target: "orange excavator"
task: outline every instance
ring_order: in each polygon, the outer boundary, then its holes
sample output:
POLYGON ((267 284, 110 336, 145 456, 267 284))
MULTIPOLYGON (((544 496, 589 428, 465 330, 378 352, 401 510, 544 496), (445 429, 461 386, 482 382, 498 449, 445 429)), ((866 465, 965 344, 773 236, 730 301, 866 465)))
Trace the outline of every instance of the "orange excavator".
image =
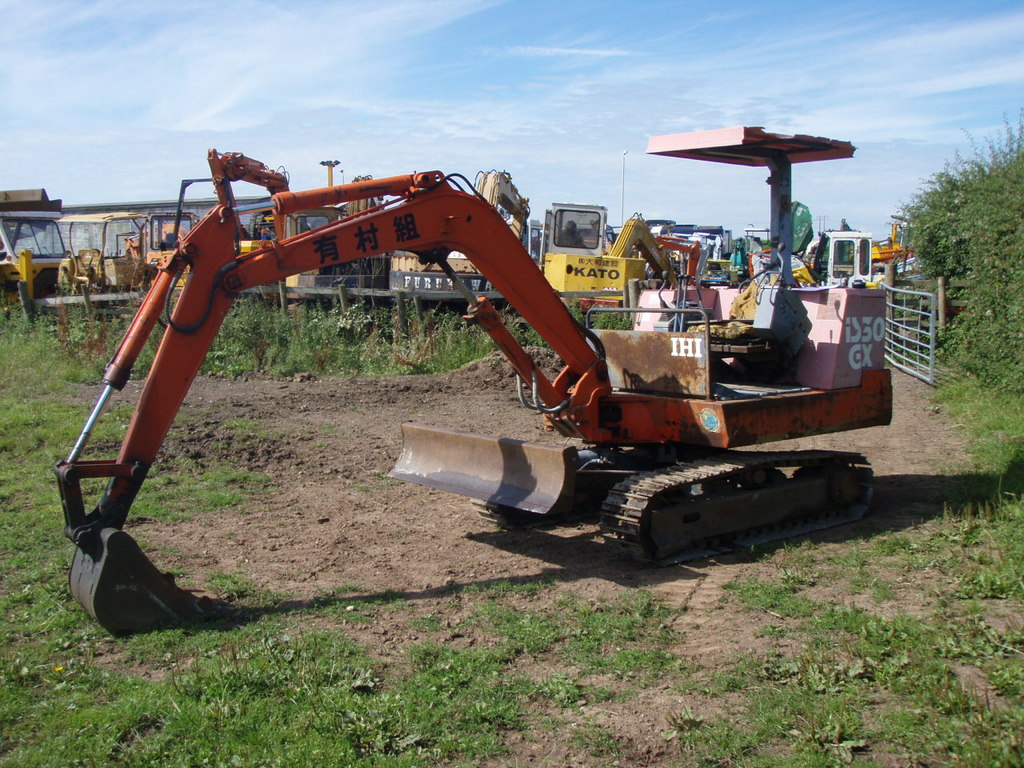
MULTIPOLYGON (((69 579, 73 596, 106 629, 118 635, 203 617, 212 607, 158 570, 124 528, 133 503, 212 342, 234 301, 244 290, 303 272, 395 250, 412 251, 461 282, 445 260, 449 251, 463 252, 565 362, 560 374, 549 379, 508 330, 488 300, 466 291, 467 321, 487 331, 518 375, 522 403, 538 411, 547 427, 568 438, 563 446, 534 443, 403 424, 404 447, 392 474, 399 478, 471 496, 509 525, 550 520, 588 510, 598 515, 607 541, 641 560, 660 564, 841 521, 862 515, 870 497, 871 473, 864 456, 829 451, 739 451, 735 448, 789 438, 889 423, 891 403, 890 378, 871 346, 874 305, 857 304, 858 289, 829 289, 794 299, 784 274, 764 296, 776 308, 749 351, 740 338, 719 339, 712 330, 721 324, 707 304, 673 308, 685 321, 657 331, 598 331, 576 321, 501 216, 463 177, 432 171, 298 192, 289 191, 285 177, 240 154, 209 151, 209 161, 220 204, 180 239, 163 261, 149 291, 103 375, 103 389, 68 457, 55 466, 68 536, 76 545, 69 579), (123 388, 146 341, 159 321, 166 327, 116 459, 83 460, 85 446, 112 393, 123 388), (377 197, 382 203, 307 232, 269 242, 252 252, 241 252, 239 216, 260 206, 280 219, 292 212, 377 197), (792 314, 798 330, 806 325, 808 305, 816 321, 832 321, 829 343, 792 343, 792 314), (230 186, 236 180, 260 184, 271 194, 264 203, 237 206, 230 186), (87 513, 80 482, 98 478, 108 481, 101 500, 87 513), (809 349, 810 367, 799 356, 809 349)), ((755 129, 737 129, 755 166, 768 156, 774 177, 781 178, 809 147, 824 159, 843 156, 848 144, 809 137, 781 137, 755 129)), ((693 155, 694 141, 688 138, 689 157, 718 160, 713 146, 693 155)))

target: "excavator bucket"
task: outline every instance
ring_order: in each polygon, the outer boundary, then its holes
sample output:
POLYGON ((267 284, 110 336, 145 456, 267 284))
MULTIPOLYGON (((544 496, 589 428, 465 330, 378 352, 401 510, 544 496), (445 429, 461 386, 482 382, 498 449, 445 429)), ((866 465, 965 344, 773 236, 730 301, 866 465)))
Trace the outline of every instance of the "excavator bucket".
POLYGON ((127 634, 209 617, 215 613, 216 603, 206 596, 197 596, 176 586, 171 575, 158 570, 128 533, 116 528, 102 528, 98 535, 76 547, 69 578, 72 595, 100 625, 113 634, 127 634))
POLYGON ((403 450, 390 475, 396 478, 474 498, 495 506, 512 508, 540 515, 553 515, 567 511, 572 507, 577 465, 577 453, 574 448, 541 444, 506 438, 495 438, 465 432, 406 423, 402 425, 403 450))

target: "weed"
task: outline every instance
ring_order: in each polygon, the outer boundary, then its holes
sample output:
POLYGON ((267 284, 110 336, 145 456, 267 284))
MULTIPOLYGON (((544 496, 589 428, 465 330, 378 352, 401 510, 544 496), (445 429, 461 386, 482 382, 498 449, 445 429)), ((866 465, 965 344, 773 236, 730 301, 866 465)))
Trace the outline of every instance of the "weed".
POLYGON ((997 658, 985 667, 986 677, 997 693, 1006 696, 1013 697, 1024 703, 1024 660, 1019 657, 1011 658, 997 658))
POLYGON ((552 586, 553 580, 549 578, 514 582, 507 579, 501 579, 485 584, 469 584, 462 591, 468 595, 486 595, 490 596, 509 595, 521 595, 527 598, 535 597, 552 586))
POLYGON ((699 714, 695 713, 691 707, 687 706, 681 709, 678 713, 669 715, 668 720, 669 730, 662 733, 663 738, 669 739, 685 737, 693 731, 705 725, 705 718, 699 714))
POLYGON ((891 601, 896 598, 896 594, 892 584, 882 579, 870 579, 869 587, 876 602, 882 602, 891 601))
POLYGON ((784 617, 791 618, 811 616, 815 610, 815 605, 810 599, 797 593, 803 578, 790 579, 790 583, 775 584, 766 582, 756 578, 746 580, 729 582, 724 588, 735 593, 743 606, 750 610, 764 611, 784 617))
POLYGON ((611 730, 592 723, 574 724, 571 734, 571 740, 587 751, 592 756, 599 757, 616 755, 622 753, 622 746, 619 739, 611 730))
POLYGON ((790 630, 784 627, 773 625, 763 625, 757 632, 757 636, 767 638, 780 638, 785 636, 790 633, 790 630))
POLYGON ((876 538, 873 542, 874 547, 882 556, 889 556, 906 554, 915 552, 918 548, 918 544, 908 536, 900 535, 891 535, 876 538))
POLYGON ((868 744, 865 739, 852 737, 859 731, 858 719, 850 709, 845 698, 840 698, 838 706, 831 706, 822 711, 812 708, 797 719, 798 726, 789 732, 797 741, 798 745, 806 747, 813 753, 825 755, 837 764, 848 764, 852 762, 854 753, 865 748, 868 744))
POLYGON ((576 706, 587 697, 586 693, 587 689, 577 680, 562 673, 558 673, 536 685, 534 695, 554 702, 563 707, 576 706))
POLYGON ((252 581, 241 575, 215 572, 208 577, 207 582, 211 590, 217 593, 223 600, 234 601, 257 594, 258 588, 252 581))
POLYGON ((434 632, 439 632, 443 626, 442 616, 436 613, 432 613, 424 616, 417 617, 410 621, 410 626, 421 631, 434 632))

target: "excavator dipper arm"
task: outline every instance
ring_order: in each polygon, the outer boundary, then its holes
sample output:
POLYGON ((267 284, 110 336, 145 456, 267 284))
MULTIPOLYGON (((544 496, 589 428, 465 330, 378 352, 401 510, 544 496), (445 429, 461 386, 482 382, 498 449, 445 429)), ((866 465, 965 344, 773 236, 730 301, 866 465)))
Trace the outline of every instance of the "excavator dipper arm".
MULTIPOLYGON (((281 190, 271 196, 275 214, 282 217, 292 211, 369 197, 391 196, 392 202, 284 240, 270 242, 263 250, 237 255, 238 214, 227 204, 217 206, 181 240, 175 252, 168 257, 104 374, 105 392, 69 458, 55 466, 69 536, 77 546, 70 579, 74 597, 111 632, 129 632, 202 615, 208 606, 177 587, 153 566, 122 527, 137 493, 227 313, 241 291, 319 267, 347 262, 399 249, 441 257, 454 249, 467 254, 503 295, 524 314, 568 365, 553 384, 509 333, 494 308, 483 298, 472 307, 468 315, 493 337, 524 381, 533 383, 540 403, 554 421, 571 416, 571 422, 596 426, 599 397, 610 390, 604 365, 586 334, 567 311, 502 218, 488 203, 453 186, 439 171, 362 182, 299 193, 281 190), (170 305, 174 287, 187 264, 187 276, 170 316, 116 461, 83 461, 78 458, 93 422, 113 389, 121 389, 163 310, 170 305), (80 485, 81 478, 110 478, 99 505, 86 515, 80 485)), ((282 177, 241 155, 209 154, 214 179, 243 179, 263 184, 270 192, 286 184, 282 177)))

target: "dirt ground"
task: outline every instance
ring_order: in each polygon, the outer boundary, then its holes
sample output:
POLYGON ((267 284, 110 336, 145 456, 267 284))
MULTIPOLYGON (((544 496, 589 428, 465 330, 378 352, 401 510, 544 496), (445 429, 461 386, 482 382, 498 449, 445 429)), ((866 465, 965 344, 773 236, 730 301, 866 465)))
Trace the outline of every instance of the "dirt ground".
MULTIPOLYGON (((219 460, 270 475, 277 487, 236 508, 211 514, 197 514, 183 524, 130 519, 129 531, 177 555, 159 555, 159 566, 189 573, 199 584, 212 572, 235 574, 287 597, 281 603, 270 599, 267 608, 301 610, 304 603, 329 593, 342 601, 385 591, 401 592, 417 615, 451 611, 453 587, 551 579, 586 599, 611 600, 627 588, 649 588, 679 612, 674 625, 681 639, 673 652, 704 665, 723 664, 737 653, 776 645, 785 650, 786 638, 767 639, 756 632, 767 620, 729 607, 722 585, 767 571, 777 580, 779 564, 728 555, 657 569, 633 562, 601 542, 596 524, 579 524, 547 530, 500 530, 478 515, 468 499, 386 478, 401 447, 400 423, 408 421, 531 440, 560 441, 542 430, 537 415, 519 406, 508 367, 496 355, 453 374, 372 379, 229 380, 202 378, 195 383, 152 475, 219 460)), ((792 448, 831 448, 863 452, 873 464, 877 482, 872 514, 863 521, 810 535, 812 540, 829 547, 869 531, 913 527, 939 510, 950 470, 961 455, 961 443, 948 419, 929 401, 930 387, 898 372, 893 375, 895 399, 892 425, 786 443, 792 448)), ((676 762, 658 734, 665 729, 666 712, 679 710, 679 695, 666 686, 646 689, 633 701, 604 703, 580 717, 625 735, 626 765, 671 765, 676 762)), ((398 660, 407 646, 420 640, 407 612, 378 610, 369 622, 344 627, 354 639, 376 649, 382 661, 398 660)), ((586 758, 556 734, 528 732, 511 736, 513 754, 493 764, 583 765, 586 758)), ((468 629, 452 633, 453 642, 473 643, 468 629)), ((855 605, 860 596, 843 594, 841 601, 855 605)), ((446 626, 458 626, 458 614, 446 626)))

